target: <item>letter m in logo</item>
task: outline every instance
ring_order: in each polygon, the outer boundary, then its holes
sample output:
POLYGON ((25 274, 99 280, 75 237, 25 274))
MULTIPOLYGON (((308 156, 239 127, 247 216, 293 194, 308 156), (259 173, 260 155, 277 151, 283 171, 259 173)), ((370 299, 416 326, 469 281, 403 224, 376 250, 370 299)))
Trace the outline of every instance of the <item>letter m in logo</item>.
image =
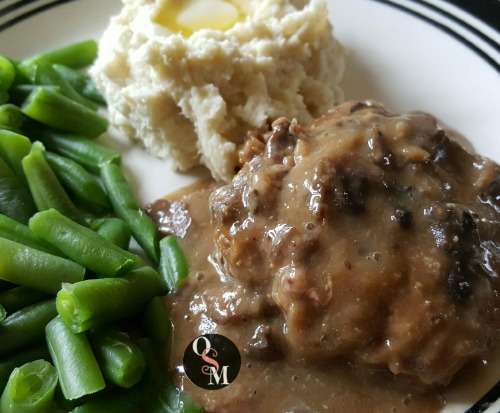
POLYGON ((217 369, 213 366, 210 367, 210 380, 209 384, 212 385, 216 384, 218 385, 222 384, 225 385, 229 385, 227 377, 227 370, 229 366, 228 367, 227 365, 222 367, 220 375, 218 373, 217 369), (212 378, 214 379, 215 383, 212 382, 212 378), (222 383, 220 382, 221 380, 222 378, 222 383))

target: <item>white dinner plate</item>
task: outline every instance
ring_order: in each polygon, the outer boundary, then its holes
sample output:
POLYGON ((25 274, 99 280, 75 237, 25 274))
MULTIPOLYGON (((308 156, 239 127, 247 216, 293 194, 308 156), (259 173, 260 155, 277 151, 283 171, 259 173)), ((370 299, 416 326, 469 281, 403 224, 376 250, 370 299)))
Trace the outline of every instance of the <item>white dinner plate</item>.
MULTIPOLYGON (((335 36, 347 49, 346 73, 342 84, 346 99, 374 99, 384 103, 389 110, 400 113, 417 110, 428 112, 436 116, 444 127, 450 128, 470 142, 476 151, 500 162, 500 0, 327 0, 335 36)), ((0 54, 16 59, 88 38, 98 39, 106 27, 110 16, 117 14, 121 8, 121 0, 0 0, 0 54)), ((201 169, 185 174, 173 173, 165 162, 145 153, 111 131, 109 135, 100 139, 122 152, 126 171, 142 203, 146 204, 180 187, 192 182, 206 173, 201 169)), ((452 386, 447 395, 448 403, 442 412, 451 413, 496 413, 500 411, 500 357, 496 357, 480 374, 452 386)))

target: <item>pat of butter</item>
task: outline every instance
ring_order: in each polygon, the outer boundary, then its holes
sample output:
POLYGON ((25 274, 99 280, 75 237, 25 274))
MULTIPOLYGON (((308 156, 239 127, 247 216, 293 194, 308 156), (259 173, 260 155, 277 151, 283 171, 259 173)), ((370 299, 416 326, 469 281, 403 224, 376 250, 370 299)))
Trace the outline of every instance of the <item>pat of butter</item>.
POLYGON ((235 6, 222 0, 199 0, 192 3, 179 14, 177 20, 178 25, 194 32, 195 30, 205 29, 224 30, 234 25, 238 19, 239 13, 235 6))
POLYGON ((235 0, 186 0, 182 1, 176 0, 172 1, 164 0, 162 6, 158 12, 154 20, 158 23, 166 27, 175 32, 180 32, 185 35, 189 35, 198 30, 204 29, 221 30, 225 30, 231 27, 241 18, 241 14, 237 6, 231 3, 235 0))

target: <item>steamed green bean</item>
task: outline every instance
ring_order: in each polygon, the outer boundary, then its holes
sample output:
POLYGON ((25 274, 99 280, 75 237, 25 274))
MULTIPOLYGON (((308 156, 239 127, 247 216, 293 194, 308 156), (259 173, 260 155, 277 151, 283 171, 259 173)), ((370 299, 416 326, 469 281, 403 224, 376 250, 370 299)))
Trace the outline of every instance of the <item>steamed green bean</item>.
POLYGON ((158 296, 149 301, 145 309, 142 323, 147 334, 150 337, 157 343, 166 346, 171 337, 172 329, 172 325, 166 305, 163 297, 158 296))
POLYGON ((91 65, 97 56, 98 45, 96 41, 92 39, 78 42, 38 54, 22 61, 17 65, 17 69, 24 74, 25 77, 32 78, 33 74, 31 71, 33 67, 33 63, 40 60, 43 60, 53 64, 61 64, 75 69, 79 69, 91 65))
POLYGON ((84 222, 76 207, 66 192, 52 169, 45 158, 45 147, 39 142, 35 142, 32 146, 29 154, 23 159, 22 164, 29 186, 37 207, 39 211, 54 209, 74 220, 78 222, 84 222))
POLYGON ((0 213, 1 213, 21 223, 27 223, 29 219, 36 211, 36 206, 32 196, 22 181, 11 167, 7 163, 0 155, 0 213))
POLYGON ((45 156, 50 166, 69 195, 74 199, 76 203, 92 213, 96 215, 101 216, 111 211, 112 208, 109 200, 104 190, 95 177, 82 166, 69 158, 46 151, 45 156))
POLYGON ((68 157, 81 165, 91 172, 99 174, 101 164, 110 163, 120 164, 121 160, 121 155, 117 152, 101 145, 85 137, 61 132, 51 129, 47 129, 42 135, 38 137, 48 149, 61 155, 68 157))
POLYGON ((121 387, 130 388, 139 382, 142 378, 146 369, 146 361, 144 355, 138 345, 126 334, 118 330, 117 326, 111 325, 107 325, 96 329, 90 330, 88 334, 90 342, 105 378, 110 382, 121 387))
POLYGON ((10 376, 7 384, 0 399, 0 411, 3 413, 51 413, 53 410, 53 402, 54 394, 57 382, 57 374, 55 368, 48 362, 44 360, 36 360, 25 364, 15 369, 10 376))
POLYGON ((83 280, 85 272, 85 268, 74 262, 67 259, 56 256, 0 237, 0 268, 0 279, 14 283, 18 285, 33 289, 50 294, 56 294, 60 290, 62 282, 71 283, 83 280))
POLYGON ((173 290, 182 284, 186 279, 188 275, 188 264, 183 252, 179 246, 174 235, 164 237, 160 242, 160 252, 159 273, 168 290, 173 290))
POLYGON ((54 318, 57 314, 55 300, 51 299, 34 304, 8 315, 4 321, 0 325, 0 358, 18 351, 26 347, 42 343, 45 337, 45 328, 48 322, 54 318))
POLYGON ((165 292, 160 279, 156 271, 150 267, 143 267, 129 273, 122 277, 95 279, 90 279, 72 284, 64 283, 56 298, 57 308, 63 322, 76 334, 104 324, 126 318, 139 312, 145 305, 152 298, 165 292))
POLYGON ((93 110, 49 88, 40 87, 34 89, 22 105, 21 110, 27 116, 45 125, 51 126, 68 132, 82 135, 91 138, 96 138, 107 130, 108 126, 108 120, 93 110))
POLYGON ((106 384, 87 337, 85 333, 79 334, 73 333, 62 321, 60 317, 56 317, 46 326, 46 338, 52 360, 58 373, 59 381, 64 397, 69 400, 73 400, 91 394, 95 393, 105 388, 106 384))
POLYGON ((140 206, 133 191, 118 165, 110 163, 101 165, 101 177, 108 196, 118 217, 124 220, 129 226, 133 236, 149 257, 156 263, 158 263, 158 229, 154 223, 140 206))
POLYGON ((141 260, 138 256, 117 246, 92 230, 73 221, 54 209, 50 209, 36 214, 29 220, 29 226, 32 232, 54 246, 75 262, 103 276, 110 277, 126 273, 140 264, 141 260))
POLYGON ((28 137, 6 130, 0 130, 0 156, 2 156, 7 163, 23 182, 27 185, 27 181, 22 166, 22 159, 29 154, 31 147, 31 143, 28 137))
POLYGON ((94 230, 100 235, 119 247, 123 249, 128 250, 130 242, 131 236, 131 232, 127 224, 122 220, 118 218, 110 217, 108 218, 102 218, 91 223, 90 227, 94 230))

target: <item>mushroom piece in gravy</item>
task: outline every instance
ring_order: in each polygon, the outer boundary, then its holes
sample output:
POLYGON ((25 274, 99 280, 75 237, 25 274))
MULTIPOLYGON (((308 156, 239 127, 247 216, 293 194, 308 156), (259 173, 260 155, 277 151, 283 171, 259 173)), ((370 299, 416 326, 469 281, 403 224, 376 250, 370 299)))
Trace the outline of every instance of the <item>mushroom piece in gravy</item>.
MULTIPOLYGON (((179 202, 191 219, 179 240, 190 262, 190 281, 168 296, 174 327, 174 339, 168 362, 171 369, 182 364, 183 349, 198 335, 216 332, 232 339, 242 353, 242 369, 237 379, 227 388, 212 392, 196 388, 181 376, 180 381, 209 412, 278 412, 355 411, 437 411, 441 406, 439 392, 469 361, 487 359, 492 353, 500 333, 500 167, 491 160, 469 153, 445 134, 432 116, 421 113, 394 115, 376 102, 349 102, 335 108, 305 128, 284 118, 276 120, 268 133, 250 133, 240 151, 241 169, 229 185, 206 184, 172 197, 172 201, 179 202)), ((150 215, 165 214, 160 204, 151 205, 150 215)))

